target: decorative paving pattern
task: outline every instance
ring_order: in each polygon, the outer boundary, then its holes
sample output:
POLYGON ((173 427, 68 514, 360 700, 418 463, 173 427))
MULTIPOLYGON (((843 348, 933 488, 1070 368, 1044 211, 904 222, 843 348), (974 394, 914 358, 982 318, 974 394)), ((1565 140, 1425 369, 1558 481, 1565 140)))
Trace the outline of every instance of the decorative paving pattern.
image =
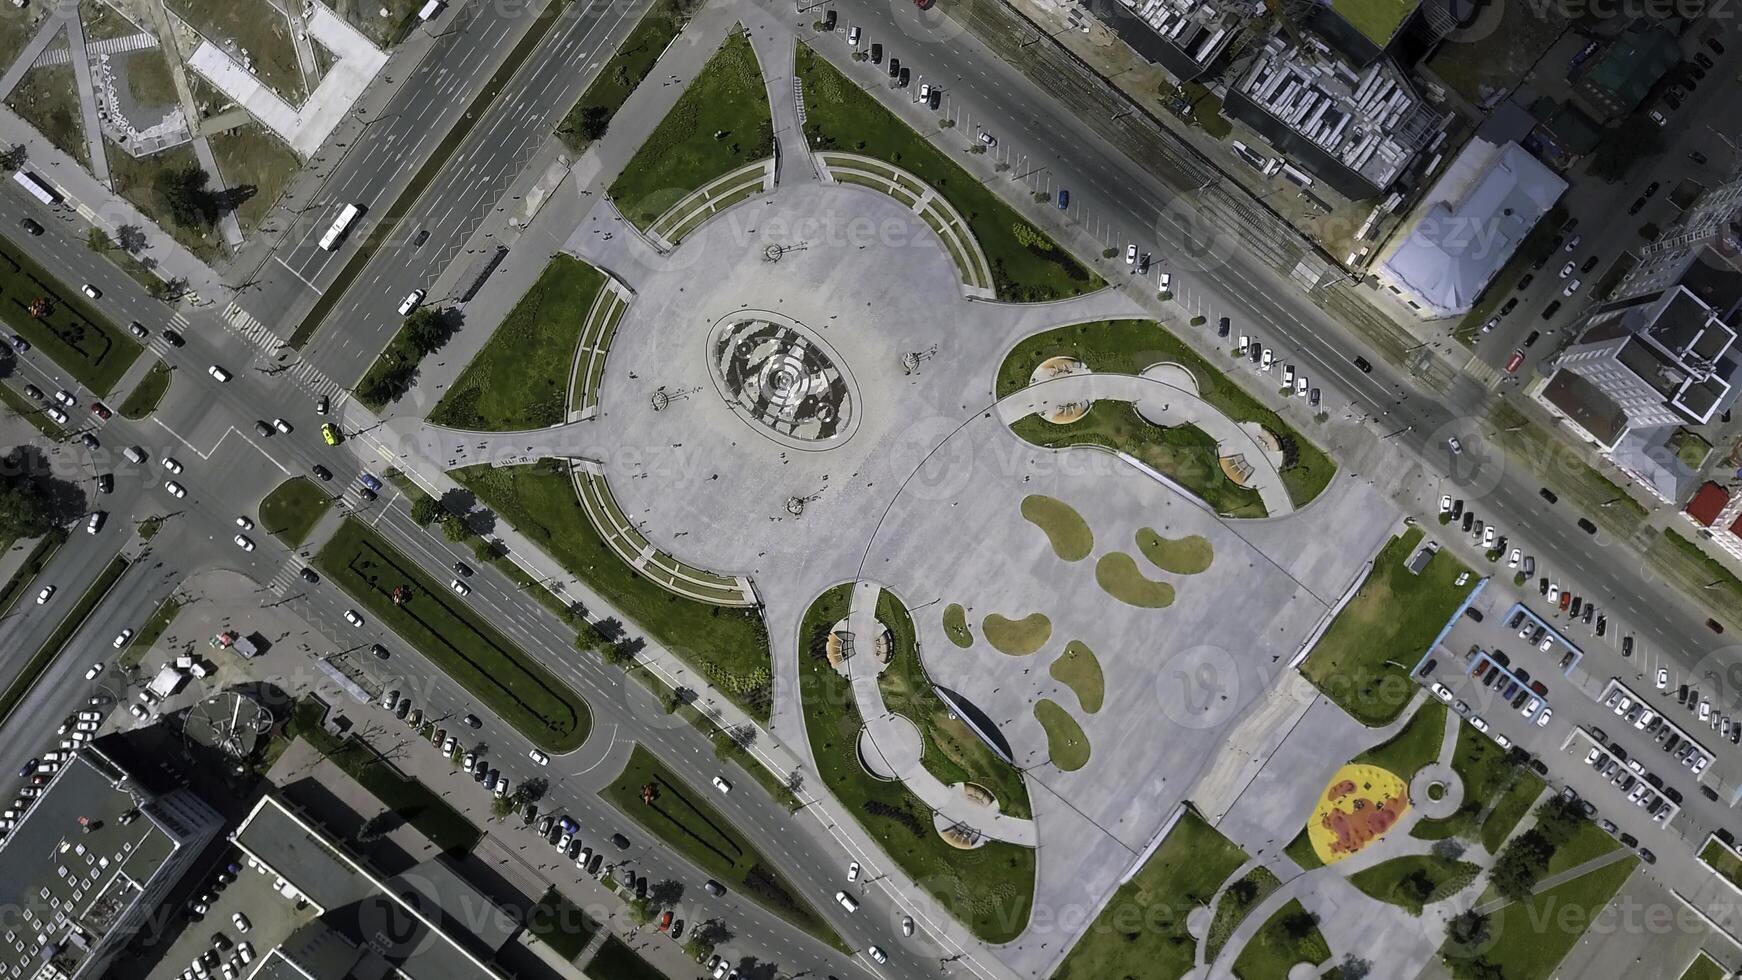
POLYGON ((708 337, 709 367, 720 394, 740 417, 759 426, 776 441, 806 450, 823 449, 846 442, 857 428, 858 388, 833 349, 817 335, 793 319, 764 311, 743 311, 718 321, 708 337))

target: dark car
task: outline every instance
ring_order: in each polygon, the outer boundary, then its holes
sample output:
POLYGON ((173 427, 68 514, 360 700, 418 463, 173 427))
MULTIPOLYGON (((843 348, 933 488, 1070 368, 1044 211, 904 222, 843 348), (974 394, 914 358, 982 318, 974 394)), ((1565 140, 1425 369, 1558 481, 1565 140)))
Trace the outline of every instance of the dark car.
POLYGON ((709 879, 704 882, 704 890, 709 894, 715 897, 722 897, 725 893, 725 888, 718 882, 712 879, 709 879))
POLYGON ((99 448, 99 441, 91 434, 87 432, 82 434, 80 438, 82 445, 89 450, 95 450, 99 448))
POLYGON ((825 12, 824 23, 824 30, 831 32, 837 27, 837 12, 832 9, 825 12))
POLYGON ((1699 151, 1691 151, 1688 155, 1688 159, 1697 164, 1702 166, 1708 163, 1708 159, 1705 154, 1699 151))
POLYGON ((1532 330, 1523 341, 1522 346, 1527 349, 1533 346, 1540 337, 1540 331, 1532 330))
POLYGON ((904 88, 909 87, 911 76, 910 68, 904 66, 900 70, 898 81, 898 86, 904 88))
POLYGON ((114 485, 113 475, 109 474, 102 474, 97 477, 96 482, 97 489, 99 493, 112 493, 114 485))
POLYGON ((892 57, 889 61, 888 68, 888 76, 892 79, 898 78, 900 74, 901 64, 899 58, 892 57))
POLYGON ((1597 528, 1591 521, 1582 517, 1577 520, 1578 527, 1588 534, 1593 535, 1597 533, 1597 528))
POLYGON ((1548 319, 1554 316, 1558 312, 1562 305, 1561 300, 1555 300, 1546 306, 1540 315, 1542 319, 1548 319))
POLYGON ((1649 848, 1639 848, 1637 852, 1640 858, 1649 864, 1655 864, 1656 860, 1655 854, 1649 848))
POLYGON ((31 236, 38 236, 43 234, 44 230, 43 226, 32 218, 24 217, 21 221, 22 226, 31 236))
POLYGON ((481 722, 474 714, 468 714, 463 718, 463 722, 468 728, 477 729, 481 727, 481 722))
POLYGON ((376 501, 378 494, 374 491, 367 487, 359 487, 357 490, 358 495, 366 501, 376 501))
POLYGON ((1432 674, 1437 667, 1437 659, 1426 660, 1418 670, 1418 675, 1422 677, 1426 677, 1432 674))
POLYGON ((872 43, 870 51, 871 63, 875 65, 879 65, 883 63, 883 48, 881 43, 872 43))
POLYGON ((1643 209, 1647 202, 1644 197, 1635 199, 1630 205, 1628 211, 1629 216, 1636 215, 1643 209))
POLYGON ((162 338, 170 345, 178 348, 185 345, 185 341, 179 333, 172 329, 166 328, 161 331, 162 338))
POLYGON ((1579 271, 1582 273, 1588 273, 1597 266, 1600 260, 1598 256, 1593 255, 1586 260, 1580 267, 1579 271))
POLYGON ((1552 504, 1558 503, 1558 495, 1546 487, 1539 488, 1539 495, 1548 502, 1552 504))
POLYGON ((263 420, 257 420, 255 424, 256 432, 263 437, 271 437, 274 431, 271 425, 263 420))
POLYGON ((1472 529, 1475 517, 1474 511, 1469 511, 1464 514, 1462 525, 1462 530, 1468 532, 1472 529))
POLYGON ((1718 621, 1709 618, 1706 622, 1707 627, 1716 633, 1720 634, 1724 632, 1724 627, 1718 621))
POLYGON ((320 578, 319 574, 309 567, 304 567, 299 571, 299 575, 306 583, 315 584, 319 582, 320 578))
POLYGON ((470 577, 474 574, 471 567, 462 561, 455 561, 451 566, 453 571, 462 577, 470 577))
POLYGON ((1519 291, 1528 287, 1534 280, 1534 273, 1526 273, 1519 281, 1516 287, 1519 291))
POLYGON ((1365 373, 1371 373, 1373 367, 1364 357, 1358 356, 1353 359, 1353 364, 1360 370, 1365 373))
POLYGON ((430 235, 429 229, 421 229, 415 237, 412 244, 414 248, 420 247, 426 242, 430 235))
POLYGON ((1218 325, 1218 337, 1225 338, 1230 335, 1231 323, 1228 317, 1224 316, 1219 318, 1218 325))
POLYGON ((371 653, 376 659, 385 661, 390 658, 389 651, 382 645, 378 643, 372 646, 371 653))
POLYGON ((1504 316, 1510 314, 1515 309, 1519 301, 1517 296, 1508 299, 1499 310, 1499 315, 1504 316))
POLYGON ((613 845, 620 849, 627 849, 630 845, 630 840, 620 833, 616 833, 611 836, 610 840, 613 845))
POLYGON ((18 773, 19 778, 24 778, 35 772, 37 767, 41 759, 33 757, 21 767, 18 773))
POLYGON ((935 88, 930 91, 928 99, 928 108, 935 111, 941 106, 941 90, 935 88))
POLYGON ((1151 253, 1145 252, 1139 257, 1138 268, 1138 275, 1147 275, 1150 267, 1152 258, 1151 253))
POLYGON ((1539 580, 1539 591, 1541 595, 1546 596, 1550 585, 1549 579, 1546 577, 1541 577, 1539 580))
POLYGON ((332 472, 322 464, 315 464, 312 468, 312 472, 322 481, 330 481, 333 476, 332 472))

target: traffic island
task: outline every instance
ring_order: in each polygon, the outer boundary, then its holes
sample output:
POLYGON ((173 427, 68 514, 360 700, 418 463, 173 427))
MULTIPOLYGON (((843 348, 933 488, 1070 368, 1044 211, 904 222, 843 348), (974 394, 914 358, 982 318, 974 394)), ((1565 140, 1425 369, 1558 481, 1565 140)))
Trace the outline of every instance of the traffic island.
POLYGON ((294 550, 301 545, 314 527, 333 505, 333 498, 308 478, 298 476, 282 483, 264 498, 260 506, 259 517, 261 526, 294 550))

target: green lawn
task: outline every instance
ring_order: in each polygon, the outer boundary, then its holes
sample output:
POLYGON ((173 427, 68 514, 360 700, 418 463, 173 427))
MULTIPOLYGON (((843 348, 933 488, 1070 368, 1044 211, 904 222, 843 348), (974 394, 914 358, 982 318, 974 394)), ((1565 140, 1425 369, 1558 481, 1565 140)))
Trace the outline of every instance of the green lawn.
POLYGON ((1093 651, 1085 644, 1077 640, 1071 640, 1066 646, 1064 653, 1049 666, 1049 676, 1069 687, 1077 697, 1081 708, 1084 712, 1092 714, 1099 711, 1104 700, 1105 684, 1103 672, 1093 651))
POLYGON ((1332 9, 1352 26, 1380 47, 1384 47, 1399 28, 1407 16, 1415 10, 1417 4, 1408 0, 1333 0, 1332 9))
MULTIPOLYGON (((49 560, 68 539, 65 529, 55 528, 36 542, 17 570, 0 588, 0 617, 4 617, 14 606, 49 560)), ((7 543, 5 551, 18 546, 19 542, 15 540, 7 543)))
POLYGON ((1121 977, 1148 980, 1177 980, 1193 966, 1195 942, 1185 927, 1191 910, 1207 905, 1223 882, 1246 861, 1246 853, 1188 808, 1140 870, 1114 894, 1052 976, 1052 980, 1116 980, 1121 977))
POLYGON ((763 77, 745 31, 739 27, 728 37, 608 189, 608 193, 626 218, 644 230, 688 193, 724 174, 773 155, 772 120, 763 77))
POLYGON ((314 564, 332 581, 505 720, 541 748, 560 753, 573 751, 585 741, 590 727, 590 713, 585 701, 504 636, 466 603, 408 559, 361 521, 349 518, 315 557, 314 564), (408 586, 411 598, 396 606, 391 592, 400 585, 408 586))
POLYGON ((1213 920, 1205 938, 1206 962, 1213 962, 1233 932, 1244 920, 1251 910, 1281 885, 1280 879, 1267 867, 1254 867, 1239 883, 1229 886, 1217 903, 1213 920))
POLYGON ((1695 958, 1681 976, 1679 980, 1723 980, 1728 975, 1728 971, 1708 955, 1702 951, 1695 958))
POLYGON ((1449 897, 1475 880, 1481 870, 1480 866, 1469 862, 1446 859, 1433 854, 1401 856, 1350 875, 1350 882, 1369 897, 1401 907, 1416 915, 1420 915, 1424 906, 1449 897))
POLYGON ((1742 859, 1735 851, 1714 838, 1708 841, 1699 853, 1700 859, 1722 877, 1738 888, 1742 890, 1742 859))
POLYGON ((1213 561, 1213 548, 1208 539, 1198 535, 1175 539, 1166 538, 1151 528, 1145 527, 1136 532, 1136 542, 1139 550, 1150 563, 1163 570, 1177 575, 1188 575, 1199 574, 1208 569, 1213 561))
POLYGON ((547 944, 561 959, 571 962, 583 952, 602 925, 583 909, 571 902, 553 886, 546 891, 537 904, 530 909, 526 925, 530 933, 547 944))
POLYGON ((1088 445, 1126 452, 1172 478, 1223 516, 1234 518, 1258 518, 1268 514, 1257 491, 1234 484, 1220 468, 1217 442, 1197 426, 1160 427, 1142 417, 1131 402, 1097 401, 1080 420, 1058 425, 1034 413, 1011 424, 1012 432, 1029 443, 1048 448, 1088 445))
MULTIPOLYGON (((1639 861, 1630 857, 1536 894, 1529 902, 1513 902, 1494 915, 1491 928, 1495 941, 1483 956, 1498 968, 1505 980, 1546 980, 1633 871, 1639 861)), ((1442 953, 1455 976, 1466 976, 1467 961, 1456 962, 1443 947, 1442 953)))
POLYGON ((84 133, 74 70, 70 64, 34 68, 28 71, 5 101, 18 115, 52 143, 88 169, 90 165, 89 147, 84 133))
POLYGON ((965 608, 958 603, 951 603, 945 607, 942 618, 946 634, 954 645, 960 648, 970 648, 974 642, 974 635, 966 620, 965 608))
POLYGON ((797 74, 802 83, 806 111, 805 136, 813 149, 853 152, 881 160, 909 171, 946 198, 960 213, 990 262, 998 297, 1005 301, 1034 302, 1066 297, 1100 289, 1104 282, 958 165, 949 154, 933 146, 925 137, 893 114, 803 43, 797 50, 797 74))
POLYGON ((716 606, 676 595, 627 568, 598 535, 580 507, 567 472, 559 463, 542 463, 511 468, 473 467, 453 471, 450 475, 477 496, 481 502, 535 542, 656 641, 684 659, 759 720, 768 720, 770 708, 770 652, 766 628, 757 610, 716 606))
POLYGON ((806 731, 819 778, 840 803, 878 843, 885 854, 948 909, 976 936, 993 944, 1011 941, 1027 927, 1033 898, 1036 859, 1033 849, 993 841, 973 850, 959 850, 946 843, 934 830, 932 811, 899 784, 872 778, 858 761, 857 740, 862 724, 848 680, 829 666, 825 653, 827 631, 847 614, 850 585, 840 585, 815 599, 802 621, 800 632, 799 679, 806 731))
POLYGON ((947 786, 969 781, 989 790, 997 799, 1003 813, 1023 819, 1033 816, 1027 789, 1021 771, 998 756, 944 704, 925 671, 918 652, 915 630, 910 615, 892 592, 882 590, 877 601, 877 619, 890 629, 892 640, 891 662, 877 677, 885 707, 912 720, 919 729, 923 743, 922 765, 947 786))
POLYGON ((325 706, 311 699, 304 699, 295 706, 286 733, 291 738, 303 738, 376 797, 384 806, 426 836, 441 852, 464 854, 470 851, 482 836, 482 832, 438 794, 416 780, 407 777, 366 743, 355 737, 338 738, 321 727, 320 721, 326 710, 325 706))
POLYGON ((1451 765, 1463 784, 1462 804, 1451 816, 1443 819, 1419 821, 1412 833, 1414 837, 1431 840, 1459 837, 1483 843, 1493 854, 1542 793, 1545 784, 1534 773, 1510 760, 1507 751, 1500 748, 1493 740, 1466 724, 1460 724, 1451 765), (1491 803, 1493 808, 1481 826, 1475 822, 1482 809, 1491 803))
POLYGON ((1007 617, 998 613, 989 614, 982 622, 982 630, 990 644, 1000 652, 1010 656, 1027 656, 1039 650, 1051 638, 1052 629, 1051 620, 1042 613, 1034 612, 1020 618, 1007 617))
POLYGON ((544 271, 510 311, 490 339, 452 385, 428 417, 431 423, 458 428, 497 431, 536 429, 556 424, 566 419, 568 382, 584 320, 606 277, 588 264, 561 253, 553 256, 544 271))
POLYGON ((1185 368, 1194 378, 1202 399, 1238 422, 1256 422, 1277 437, 1285 450, 1281 476, 1292 501, 1299 508, 1317 497, 1336 474, 1336 464, 1300 433, 1161 325, 1149 320, 1090 321, 1033 334, 1017 344, 999 367, 994 390, 1000 399, 1027 386, 1036 366, 1055 356, 1078 357, 1094 371, 1134 375, 1157 363, 1175 363, 1185 368))
POLYGON ((1331 949, 1316 925, 1304 935, 1297 938, 1289 935, 1284 923, 1292 917, 1304 914, 1306 910, 1298 900, 1290 900, 1269 919, 1252 937, 1237 955, 1232 971, 1241 980, 1285 980, 1291 967, 1303 961, 1321 965, 1331 957, 1331 949))
POLYGON ((699 4, 696 0, 656 0, 569 112, 556 133, 577 155, 591 144, 584 121, 591 115, 607 126, 621 106, 651 71, 660 55, 680 32, 699 4))
POLYGON ((1308 829, 1303 827, 1284 849, 1285 853, 1300 867, 1304 870, 1312 870, 1323 866, 1323 862, 1318 857, 1315 849, 1312 845, 1308 829))
POLYGON ((1355 718, 1368 726, 1381 726, 1397 718, 1417 689, 1408 673, 1452 617, 1467 594, 1476 586, 1474 575, 1462 588, 1452 585, 1459 574, 1470 570, 1444 548, 1434 555, 1420 575, 1412 574, 1405 565, 1423 539, 1422 529, 1412 528, 1380 549, 1371 572, 1300 666, 1304 675, 1355 718))
POLYGON ((0 696, 0 722, 4 722, 39 679, 42 673, 53 662, 80 627, 111 590, 130 564, 126 557, 116 556, 108 564, 93 583, 60 620, 47 639, 22 666, 0 696))
POLYGON ((105 397, 123 377, 142 349, 132 338, 97 312, 78 291, 78 284, 61 282, 8 240, 0 248, 0 319, 90 390, 105 397), (42 319, 33 318, 27 311, 38 297, 48 299, 48 311, 42 319))
POLYGON ((1354 759, 1354 763, 1378 766, 1398 776, 1407 783, 1417 770, 1436 760, 1444 738, 1444 728, 1447 711, 1446 706, 1436 699, 1425 700, 1402 730, 1389 740, 1362 753, 1354 759))
POLYGON ((1683 465, 1695 471, 1699 470, 1712 451, 1712 445, 1700 435, 1685 428, 1678 428, 1669 439, 1667 445, 1683 465))
POLYGON ((145 376, 135 386, 117 409, 125 418, 136 420, 143 419, 156 409, 169 388, 173 375, 170 367, 160 360, 153 364, 145 376))
POLYGON ((704 796, 715 789, 699 790, 686 784, 649 751, 637 744, 623 771, 600 795, 714 878, 747 895, 821 940, 839 947, 842 942, 822 918, 704 796), (655 797, 650 804, 643 802, 643 790, 651 786, 655 797))
POLYGON ((1582 819, 1575 821, 1572 836, 1555 849, 1549 860, 1544 877, 1558 874, 1610 853, 1621 847, 1620 843, 1591 820, 1582 819))
POLYGON ((252 123, 211 135, 208 140, 225 187, 236 189, 251 189, 251 195, 237 206, 235 214, 245 232, 252 231, 260 225, 301 165, 295 154, 275 135, 262 124, 252 123))
POLYGON ((650 964, 620 939, 613 936, 606 940, 584 969, 586 975, 611 980, 667 980, 664 974, 650 964))
POLYGON ((160 175, 200 164, 191 143, 184 144, 143 157, 133 158, 112 142, 106 142, 106 153, 114 189, 196 256, 208 261, 216 259, 225 252, 225 243, 216 225, 187 224, 174 220, 161 195, 155 190, 154 182, 160 175))
POLYGON ((1090 760, 1092 747, 1084 732, 1069 711, 1050 699, 1042 698, 1034 703, 1033 713, 1046 734, 1049 758, 1055 766, 1066 772, 1080 770, 1090 760))
MULTIPOLYGON (((308 91, 295 54, 288 18, 276 6, 233 2, 229 0, 167 0, 166 6, 204 36, 220 44, 228 40, 248 53, 251 72, 261 83, 294 106, 302 105, 308 91)), ((372 12, 380 3, 372 3, 368 9, 372 12)))
POLYGON ((1092 552, 1094 540, 1093 533, 1087 522, 1075 509, 1065 502, 1049 496, 1036 494, 1025 497, 1021 504, 1021 512, 1024 518, 1044 532, 1055 554, 1062 560, 1069 562, 1080 561, 1092 552))
POLYGON ((294 549, 301 545, 318 522, 332 506, 332 497, 323 489, 307 478, 299 476, 286 480, 265 497, 259 509, 260 526, 294 549))
POLYGON ((1137 565, 1135 559, 1123 552, 1107 552, 1097 562, 1095 572, 1096 582, 1109 596, 1134 607, 1156 609, 1169 607, 1173 602, 1175 595, 1173 586, 1168 582, 1149 579, 1137 565))

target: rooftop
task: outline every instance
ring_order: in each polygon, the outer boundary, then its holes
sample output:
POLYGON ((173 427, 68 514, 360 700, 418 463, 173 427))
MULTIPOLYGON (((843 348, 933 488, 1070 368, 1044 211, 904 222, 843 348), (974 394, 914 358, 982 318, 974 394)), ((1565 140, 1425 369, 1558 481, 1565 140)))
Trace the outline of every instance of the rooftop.
POLYGON ((1729 502, 1730 494, 1721 486, 1713 482, 1707 482, 1697 490, 1686 506, 1685 511, 1694 520, 1703 526, 1710 526, 1729 502))
POLYGON ((1366 37, 1382 47, 1387 44, 1418 5, 1417 0, 1331 0, 1331 9, 1366 37))
POLYGON ((1558 371, 1542 389, 1541 397, 1606 447, 1612 447, 1629 426, 1627 416, 1617 404, 1593 384, 1575 372, 1563 369, 1558 371))
POLYGON ((0 896, 9 912, 0 944, 0 976, 34 976, 38 965, 51 955, 68 974, 75 973, 89 951, 129 909, 178 846, 153 819, 143 819, 139 803, 125 781, 125 773, 87 750, 76 755, 48 782, 47 789, 0 845, 0 896))
POLYGON ((1658 80, 1681 60, 1681 53, 1674 33, 1663 27, 1627 30, 1591 60, 1577 83, 1579 92, 1606 120, 1625 114, 1638 107, 1658 80))

